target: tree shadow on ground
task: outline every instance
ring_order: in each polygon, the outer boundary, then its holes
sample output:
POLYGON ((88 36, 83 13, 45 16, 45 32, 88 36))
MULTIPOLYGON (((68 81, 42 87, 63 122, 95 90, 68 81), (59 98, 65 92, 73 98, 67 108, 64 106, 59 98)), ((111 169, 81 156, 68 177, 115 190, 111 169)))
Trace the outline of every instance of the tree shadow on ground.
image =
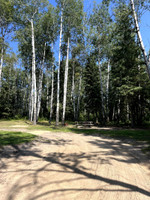
POLYGON ((144 129, 124 129, 119 129, 114 127, 112 130, 106 130, 104 126, 104 130, 103 128, 99 130, 100 129, 85 129, 69 128, 70 131, 79 134, 83 134, 86 136, 90 135, 99 137, 99 136, 103 138, 112 138, 120 140, 123 143, 138 144, 138 145, 142 151, 146 153, 149 158, 150 158, 150 130, 144 129))
MULTIPOLYGON (((145 195, 145 197, 150 197, 150 192, 133 184, 131 184, 121 181, 109 178, 104 177, 96 174, 87 167, 82 164, 85 162, 96 163, 98 158, 100 164, 104 164, 112 165, 108 158, 115 159, 119 162, 125 162, 132 163, 137 162, 132 156, 128 154, 127 149, 123 147, 121 141, 115 141, 113 144, 112 140, 108 141, 98 140, 96 136, 95 140, 88 141, 90 145, 100 147, 104 149, 104 151, 74 153, 69 154, 62 152, 53 152, 42 155, 42 149, 38 148, 38 143, 45 143, 42 140, 35 143, 23 145, 15 146, 17 145, 12 146, 11 149, 4 153, 1 153, 1 169, 5 169, 0 173, 14 173, 18 174, 23 173, 20 177, 11 188, 7 196, 7 200, 15 200, 19 192, 23 190, 27 192, 29 188, 33 187, 32 191, 26 194, 27 195, 26 199, 30 200, 34 200, 41 199, 51 194, 56 194, 60 195, 60 192, 64 192, 68 194, 71 192, 80 191, 94 192, 98 191, 129 192, 136 192, 145 195), (118 189, 96 188, 86 187, 82 188, 74 187, 69 188, 69 183, 84 180, 88 180, 89 179, 99 181, 112 186, 118 186, 122 189, 118 189), (78 175, 74 178, 63 178, 63 180, 49 181, 44 181, 41 177, 42 172, 62 174, 61 173, 78 175), (68 182, 68 188, 53 189, 52 185, 57 184, 62 184, 68 182), (19 163, 24 166, 14 170, 10 169, 11 162, 15 162, 14 161, 19 163), (126 160, 123 160, 113 157, 119 155, 126 155, 126 160), (101 158, 101 154, 109 156, 105 159, 101 158), (40 163, 35 167, 36 162, 40 161, 40 163), (30 181, 24 181, 29 177, 30 177, 30 181), (46 187, 50 189, 41 191, 46 187), (58 166, 58 168, 52 167, 54 165, 58 166), (109 150, 106 153, 105 149, 109 150), (26 167, 30 165, 32 167, 26 167), (34 164, 34 167, 31 165, 34 164)), ((71 140, 64 140, 60 139, 60 140, 47 141, 47 146, 48 144, 50 149, 52 145, 59 145, 63 143, 63 145, 71 145, 71 140)))

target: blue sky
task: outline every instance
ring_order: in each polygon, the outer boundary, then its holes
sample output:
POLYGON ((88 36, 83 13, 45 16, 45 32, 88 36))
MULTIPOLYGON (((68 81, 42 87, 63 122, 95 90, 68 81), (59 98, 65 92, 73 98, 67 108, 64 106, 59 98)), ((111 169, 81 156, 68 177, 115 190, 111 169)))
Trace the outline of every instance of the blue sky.
POLYGON ((143 40, 146 50, 147 51, 149 51, 150 47, 150 11, 148 11, 145 13, 144 14, 141 19, 140 25, 140 29, 143 40))
MULTIPOLYGON (((149 51, 150 47, 150 11, 148 11, 144 13, 141 19, 141 21, 139 25, 140 25, 140 29, 142 37, 144 44, 145 47, 147 52, 149 51)), ((93 0, 84 0, 84 7, 85 11, 90 11, 92 10, 93 0)), ((16 53, 17 53, 17 43, 15 42, 11 42, 9 41, 11 49, 16 53)), ((52 5, 56 6, 56 4, 55 0, 49 0, 49 1, 52 5)), ((55 45, 55 50, 57 55, 58 49, 58 45, 59 44, 55 45)), ((99 3, 102 1, 100 0, 95 0, 95 2, 99 3)))

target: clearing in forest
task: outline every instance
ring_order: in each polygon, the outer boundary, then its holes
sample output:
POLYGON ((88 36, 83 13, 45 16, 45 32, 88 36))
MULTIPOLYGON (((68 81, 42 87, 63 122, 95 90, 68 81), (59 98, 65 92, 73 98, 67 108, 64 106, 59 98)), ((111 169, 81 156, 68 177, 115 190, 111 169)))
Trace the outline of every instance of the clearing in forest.
MULTIPOLYGON (((39 136, 33 142, 18 145, 6 146, 0 149, 0 200, 71 200, 111 200, 115 199, 122 200, 150 200, 150 170, 148 158, 137 148, 137 149, 130 144, 119 139, 115 139, 105 136, 95 136, 71 133, 72 132, 53 132, 41 130, 39 131, 31 130, 29 132, 39 136)), ((22 130, 26 129, 22 126, 22 130)))

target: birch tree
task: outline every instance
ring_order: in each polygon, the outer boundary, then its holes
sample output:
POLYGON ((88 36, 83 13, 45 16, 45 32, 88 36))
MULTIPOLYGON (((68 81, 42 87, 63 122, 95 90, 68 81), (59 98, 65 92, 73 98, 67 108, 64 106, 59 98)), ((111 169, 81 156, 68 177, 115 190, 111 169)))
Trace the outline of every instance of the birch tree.
POLYGON ((43 50, 44 48, 43 53, 43 57, 42 64, 39 75, 39 86, 38 90, 37 103, 37 117, 36 117, 38 121, 41 106, 41 101, 42 93, 42 89, 43 77, 43 73, 45 61, 46 47, 46 42, 45 42, 44 46, 43 50))
MULTIPOLYGON (((49 40, 49 42, 51 45, 51 54, 52 52, 51 61, 51 87, 50 104, 50 113, 49 124, 51 124, 52 117, 53 113, 53 108, 54 92, 54 70, 55 66, 54 49, 54 45, 57 39, 58 33, 58 15, 56 9, 55 9, 51 6, 50 5, 49 10, 47 14, 47 18, 46 16, 47 20, 46 19, 47 23, 47 28, 48 26, 47 32, 49 40)), ((61 22, 62 24, 62 20, 61 18, 61 22)), ((62 36, 62 33, 61 34, 62 36)), ((60 49, 61 51, 61 48, 60 49)))
POLYGON ((0 3, 0 10, 1 8, 0 15, 0 90, 1 92, 2 82, 2 71, 4 59, 4 55, 6 48, 7 44, 6 46, 6 40, 9 35, 13 30, 13 27, 11 26, 13 21, 13 13, 14 11, 13 6, 11 2, 12 1, 6 0, 1 0, 0 3))
POLYGON ((59 55, 58 64, 57 79, 57 97, 56 112, 56 126, 60 125, 59 124, 59 110, 60 104, 59 106, 60 98, 59 100, 60 96, 59 98, 60 94, 60 69, 61 57, 61 53, 62 39, 63 23, 63 18, 64 8, 65 0, 64 1, 60 1, 60 3, 58 0, 59 6, 61 10, 60 13, 61 17, 60 15, 60 31, 59 46, 59 55))
POLYGON ((72 37, 76 35, 76 38, 78 34, 81 35, 82 30, 82 26, 81 26, 83 18, 83 5, 81 1, 79 0, 75 0, 73 1, 68 1, 66 6, 65 13, 64 18, 65 16, 64 22, 65 20, 65 36, 67 39, 67 50, 66 63, 65 68, 64 81, 64 85, 63 102, 63 108, 62 121, 62 125, 66 124, 65 123, 65 115, 66 109, 67 93, 68 75, 69 56, 70 42, 72 39, 72 37))
POLYGON ((138 38, 140 44, 141 50, 143 54, 144 60, 146 65, 149 78, 150 80, 150 54, 148 57, 146 53, 146 52, 142 38, 138 22, 136 11, 135 12, 134 0, 130 0, 131 7, 133 14, 135 25, 138 38))
POLYGON ((63 104, 63 110, 62 121, 62 125, 66 124, 65 123, 65 115, 66 105, 67 91, 68 76, 68 72, 69 58, 69 49, 70 45, 69 47, 70 43, 70 38, 68 37, 67 49, 67 53, 66 62, 65 68, 64 83, 64 89, 63 104))
POLYGON ((97 57, 99 72, 101 96, 101 107, 102 117, 105 122, 105 120, 106 116, 104 98, 104 87, 102 74, 101 65, 102 61, 107 58, 107 49, 109 41, 108 36, 109 38, 109 33, 110 29, 109 28, 111 19, 110 18, 108 10, 109 8, 107 4, 105 4, 105 2, 100 3, 102 4, 96 5, 94 6, 93 13, 90 17, 90 23, 91 27, 90 31, 91 37, 90 35, 92 45, 94 46, 95 52, 97 55, 97 57))
POLYGON ((77 45, 73 47, 71 52, 72 54, 72 81, 71 94, 71 98, 73 106, 74 120, 77 121, 78 121, 79 117, 81 94, 83 83, 83 71, 86 64, 85 60, 86 62, 86 58, 87 60, 86 54, 84 42, 84 38, 82 34, 82 37, 80 39, 80 43, 79 43, 77 38, 76 44, 77 45))
MULTIPOLYGON (((130 8, 125 4, 121 4, 116 8, 115 17, 116 22, 115 27, 113 39, 113 53, 111 59, 111 75, 112 89, 111 93, 112 97, 110 97, 115 106, 115 113, 114 111, 115 120, 119 123, 120 121, 125 122, 127 119, 128 110, 130 110, 130 118, 132 126, 139 123, 140 125, 140 118, 144 116, 139 114, 140 106, 137 102, 139 102, 139 95, 144 92, 141 83, 141 77, 138 65, 141 61, 139 58, 140 53, 141 53, 139 45, 137 43, 135 35, 135 29, 133 29, 133 24, 134 24, 130 8), (127 111, 127 104, 130 107, 127 111)), ((144 79, 147 81, 148 77, 144 79)), ((145 77, 144 73, 142 76, 145 77)))
POLYGON ((37 95, 36 78, 36 65, 35 58, 36 60, 35 49, 35 40, 34 25, 34 21, 36 21, 40 12, 43 12, 43 8, 46 6, 47 2, 46 0, 37 0, 39 1, 31 0, 25 0, 23 1, 19 0, 15 0, 15 7, 17 11, 18 15, 17 18, 21 21, 20 25, 24 25, 24 26, 29 22, 31 26, 31 36, 32 54, 32 85, 31 89, 34 91, 30 93, 33 95, 31 97, 32 101, 33 113, 34 111, 33 118, 33 123, 36 124, 37 118, 37 95))
MULTIPOLYGON (((50 113, 49 124, 51 124, 52 117, 53 113, 53 106, 54 92, 54 57, 53 59, 52 66, 52 70, 51 77, 52 75, 51 88, 51 95, 50 108, 50 113)), ((52 44, 52 53, 53 51, 53 42, 52 44)))
MULTIPOLYGON (((47 68, 46 71, 48 71, 48 68, 52 67, 53 69, 54 67, 54 60, 53 53, 54 49, 53 47, 57 37, 57 29, 58 31, 57 24, 57 18, 56 9, 51 5, 49 5, 48 10, 40 20, 38 24, 37 23, 37 28, 39 31, 37 40, 38 48, 38 52, 40 60, 42 60, 40 65, 39 72, 39 87, 38 94, 37 113, 37 117, 39 117, 39 115, 41 104, 42 90, 43 76, 44 70, 47 64, 47 68), (51 65, 53 66, 48 66, 51 65)), ((47 85, 47 92, 49 88, 49 85, 47 85)), ((47 76, 47 80, 48 82, 48 78, 47 76)), ((48 99, 47 100, 48 102, 48 99)), ((53 101, 52 102, 53 104, 53 101)))

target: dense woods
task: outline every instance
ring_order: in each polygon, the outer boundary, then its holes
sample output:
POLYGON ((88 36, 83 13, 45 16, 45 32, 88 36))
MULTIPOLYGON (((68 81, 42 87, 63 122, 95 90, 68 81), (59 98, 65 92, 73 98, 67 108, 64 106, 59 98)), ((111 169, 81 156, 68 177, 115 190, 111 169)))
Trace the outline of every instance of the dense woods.
POLYGON ((141 15, 141 10, 148 10, 150 1, 128 0, 102 0, 99 4, 93 3, 91 10, 85 11, 83 0, 56 0, 56 8, 46 0, 1 0, 0 3, 0 118, 20 118, 24 117, 29 118, 35 125, 39 118, 46 118, 50 122, 55 121, 57 125, 61 124, 64 125, 66 120, 73 121, 89 120, 96 124, 102 125, 111 124, 128 124, 134 126, 141 125, 150 120, 150 62, 149 53, 145 50, 139 27, 139 23, 141 15), (18 46, 18 52, 13 52, 8 41, 15 41, 18 46))

